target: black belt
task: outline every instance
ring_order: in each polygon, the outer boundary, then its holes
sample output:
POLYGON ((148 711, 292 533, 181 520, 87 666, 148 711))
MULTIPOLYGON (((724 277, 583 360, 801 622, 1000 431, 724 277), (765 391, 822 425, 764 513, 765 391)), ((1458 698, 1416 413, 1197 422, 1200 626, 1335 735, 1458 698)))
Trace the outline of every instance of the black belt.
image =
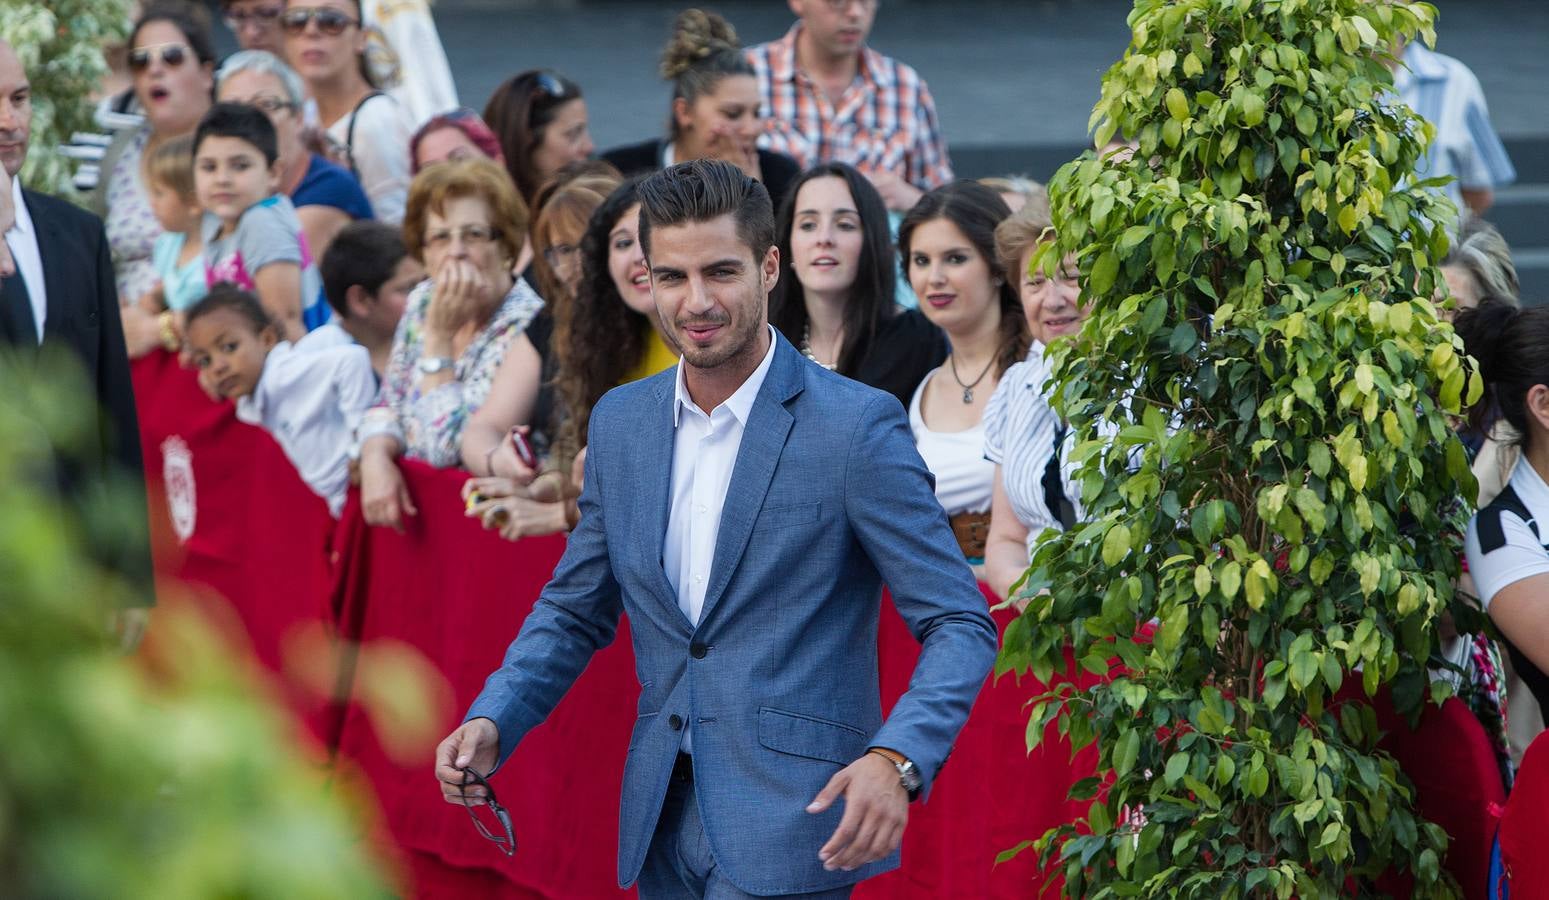
POLYGON ((672 772, 672 780, 676 782, 693 782, 693 761, 691 755, 680 751, 676 757, 672 772))

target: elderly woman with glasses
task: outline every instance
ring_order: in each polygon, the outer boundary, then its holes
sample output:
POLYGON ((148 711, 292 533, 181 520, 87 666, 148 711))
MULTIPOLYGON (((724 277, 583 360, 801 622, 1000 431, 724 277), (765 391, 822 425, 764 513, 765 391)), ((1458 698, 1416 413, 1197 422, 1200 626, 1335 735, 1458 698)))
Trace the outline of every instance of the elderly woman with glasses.
POLYGON ((408 143, 412 129, 405 110, 394 99, 371 83, 365 57, 367 42, 360 4, 353 0, 290 0, 280 19, 288 61, 302 79, 317 108, 319 123, 339 149, 346 166, 359 180, 369 198, 376 217, 393 225, 402 221, 409 177, 408 143))
POLYGON ((402 516, 416 511, 394 459, 403 454, 439 467, 456 466, 464 423, 486 402, 497 369, 543 304, 527 284, 513 274, 513 264, 524 243, 527 216, 505 171, 487 159, 470 159, 433 165, 415 178, 410 190, 404 223, 405 242, 411 255, 424 263, 430 278, 411 293, 396 335, 377 404, 365 414, 359 430, 362 506, 367 523, 401 528, 402 516))
POLYGON ((245 49, 227 58, 216 75, 218 101, 252 105, 264 112, 274 125, 278 141, 280 176, 279 191, 290 198, 301 223, 312 257, 321 258, 337 233, 351 221, 372 218, 372 208, 358 181, 347 170, 310 151, 303 141, 302 104, 304 100, 304 87, 297 73, 272 53, 245 49))

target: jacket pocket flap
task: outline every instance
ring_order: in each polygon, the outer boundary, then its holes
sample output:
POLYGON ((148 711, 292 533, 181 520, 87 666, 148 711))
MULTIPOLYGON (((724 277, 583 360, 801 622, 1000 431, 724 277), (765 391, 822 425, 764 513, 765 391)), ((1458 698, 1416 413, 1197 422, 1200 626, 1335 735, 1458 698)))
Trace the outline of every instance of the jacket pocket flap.
POLYGON ((859 758, 865 752, 867 735, 860 730, 835 722, 761 706, 759 713, 759 742, 768 749, 793 755, 847 765, 859 758))
POLYGON ((754 529, 766 529, 779 528, 814 522, 818 520, 821 506, 821 500, 797 504, 763 508, 755 521, 754 529))

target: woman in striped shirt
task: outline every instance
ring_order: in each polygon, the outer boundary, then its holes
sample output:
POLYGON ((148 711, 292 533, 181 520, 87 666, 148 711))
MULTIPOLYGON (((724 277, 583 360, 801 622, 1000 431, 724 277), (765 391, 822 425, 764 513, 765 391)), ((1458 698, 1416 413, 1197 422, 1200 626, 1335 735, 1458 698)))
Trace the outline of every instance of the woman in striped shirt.
POLYGON ((1077 264, 1073 256, 1065 258, 1053 278, 1028 269, 1038 245, 1054 237, 1047 208, 1030 205, 996 228, 996 250, 1006 271, 1018 273, 1019 296, 1033 342, 1028 358, 1008 369, 985 410, 985 457, 995 464, 991 520, 986 548, 986 581, 998 596, 1005 597, 1027 567, 1031 544, 1046 527, 1069 528, 1079 515, 1079 497, 1069 482, 1060 451, 1066 427, 1047 402, 1046 387, 1048 372, 1043 356, 1044 347, 1052 340, 1079 332, 1088 312, 1078 304, 1077 264))

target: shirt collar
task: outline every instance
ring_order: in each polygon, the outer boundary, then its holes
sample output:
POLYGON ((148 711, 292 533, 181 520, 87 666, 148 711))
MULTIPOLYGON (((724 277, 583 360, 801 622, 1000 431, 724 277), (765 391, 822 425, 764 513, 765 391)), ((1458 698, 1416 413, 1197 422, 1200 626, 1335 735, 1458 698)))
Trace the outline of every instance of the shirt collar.
MULTIPOLYGON (((785 36, 772 44, 771 61, 771 78, 775 80, 795 81, 800 73, 797 64, 797 41, 803 25, 798 19, 785 36)), ((885 58, 868 46, 862 45, 858 63, 858 79, 874 88, 885 88, 893 86, 895 80, 890 67, 883 64, 885 58)))
POLYGON ((34 228, 29 211, 24 200, 19 175, 11 179, 14 214, 14 223, 11 230, 23 235, 35 235, 34 228))
MULTIPOLYGON (((772 325, 765 325, 769 333, 770 345, 759 365, 735 392, 715 409, 726 408, 737 420, 745 426, 751 413, 754 402, 771 366, 778 338, 772 325)), ((688 394, 685 382, 685 361, 680 357, 675 380, 675 400, 673 408, 673 423, 675 429, 680 424, 682 409, 687 408, 698 409, 688 394)))
POLYGON ((1418 42, 1412 41, 1407 44, 1402 60, 1402 65, 1406 67, 1414 79, 1426 81, 1444 80, 1448 74, 1446 66, 1436 53, 1418 42))

